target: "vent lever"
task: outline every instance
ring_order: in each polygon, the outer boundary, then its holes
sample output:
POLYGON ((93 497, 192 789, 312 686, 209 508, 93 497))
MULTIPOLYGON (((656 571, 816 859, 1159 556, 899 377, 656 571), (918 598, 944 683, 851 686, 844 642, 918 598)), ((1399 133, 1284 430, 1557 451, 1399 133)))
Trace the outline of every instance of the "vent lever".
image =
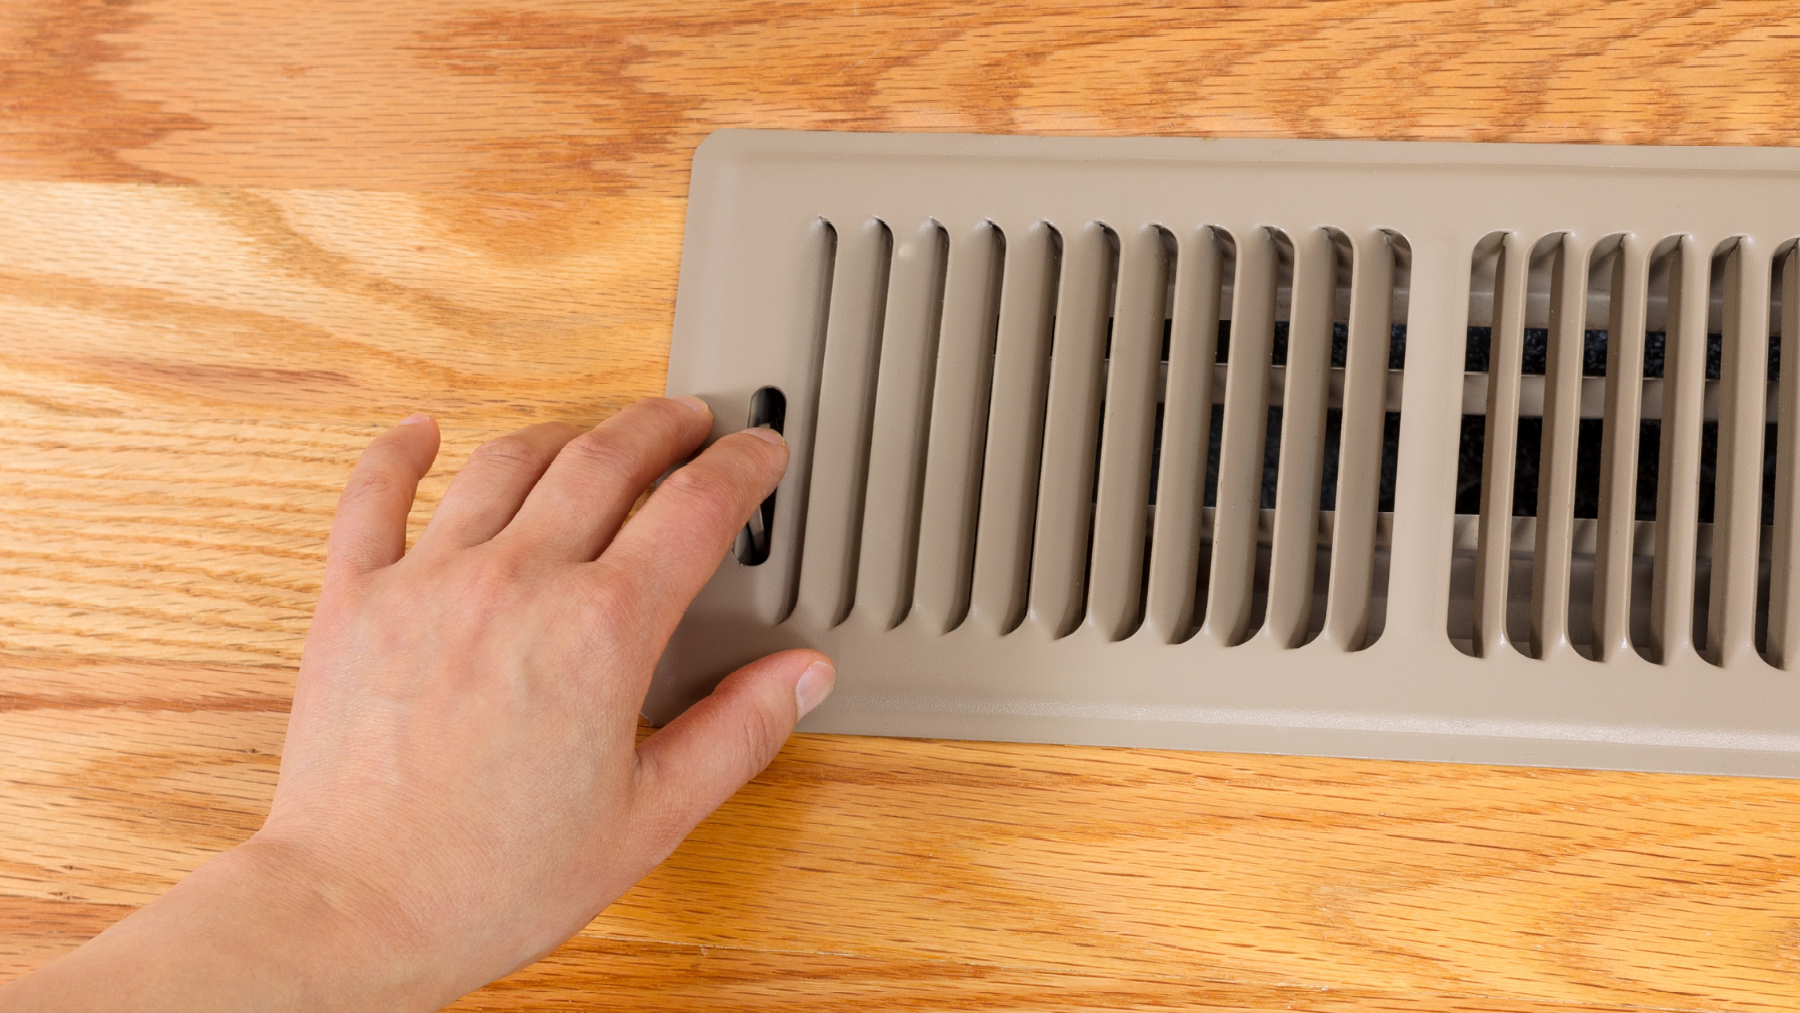
MULTIPOLYGON (((759 565, 767 560, 770 552, 770 535, 773 524, 776 494, 772 492, 752 515, 736 542, 735 553, 740 563, 751 566, 759 565)), ((764 386, 752 395, 748 428, 768 427, 779 433, 783 432, 786 404, 785 394, 778 387, 764 386)))

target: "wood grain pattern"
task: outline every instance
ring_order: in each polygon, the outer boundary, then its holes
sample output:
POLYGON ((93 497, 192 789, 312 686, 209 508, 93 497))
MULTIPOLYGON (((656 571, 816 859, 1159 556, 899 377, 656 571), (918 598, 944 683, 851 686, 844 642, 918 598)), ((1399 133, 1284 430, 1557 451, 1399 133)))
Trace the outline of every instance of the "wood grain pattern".
POLYGON ((0 182, 0 390, 36 404, 87 413, 219 418, 392 420, 421 409, 461 420, 561 417, 592 421, 639 397, 660 392, 680 249, 680 207, 607 196, 434 195, 0 182))
MULTIPOLYGON (((662 385, 691 148, 716 126, 1755 144, 1800 142, 1800 19, 1780 3, 1353 2, 1241 4, 658 3, 498 0, 406 4, 61 0, 0 5, 0 828, 0 977, 36 967, 154 896, 211 853, 252 833, 267 806, 336 488, 380 424, 422 408, 445 421, 446 445, 412 518, 420 524, 467 451, 493 433, 546 417, 591 422, 662 385)), ((1129 1009, 1481 1011, 1793 1009, 1800 990, 1800 782, 803 736, 664 865, 556 955, 458 1004, 473 1009, 1129 1009)))
POLYGON ((1790 5, 1778 2, 1466 2, 1451 0, 1166 4, 1025 0, 993 3, 728 0, 710 4, 465 0, 375 6, 346 0, 286 5, 225 0, 52 0, 13 6, 0 25, 0 97, 10 118, 4 171, 15 178, 104 181, 172 179, 251 186, 607 192, 681 196, 690 149, 716 126, 1053 133, 1319 136, 1672 144, 1791 144, 1800 138, 1800 111, 1789 99, 1800 56, 1790 5))

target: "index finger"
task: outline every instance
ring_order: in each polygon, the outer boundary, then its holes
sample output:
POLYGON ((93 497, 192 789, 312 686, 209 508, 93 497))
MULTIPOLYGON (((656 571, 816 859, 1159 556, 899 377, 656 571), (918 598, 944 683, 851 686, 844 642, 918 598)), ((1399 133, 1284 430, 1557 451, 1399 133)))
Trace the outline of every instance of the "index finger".
POLYGON ((788 445, 772 430, 759 428, 728 435, 664 480, 634 517, 628 521, 593 565, 598 578, 611 586, 607 600, 630 609, 629 624, 639 642, 619 644, 647 650, 652 658, 662 650, 684 610, 711 577, 754 510, 774 490, 788 463, 788 445))

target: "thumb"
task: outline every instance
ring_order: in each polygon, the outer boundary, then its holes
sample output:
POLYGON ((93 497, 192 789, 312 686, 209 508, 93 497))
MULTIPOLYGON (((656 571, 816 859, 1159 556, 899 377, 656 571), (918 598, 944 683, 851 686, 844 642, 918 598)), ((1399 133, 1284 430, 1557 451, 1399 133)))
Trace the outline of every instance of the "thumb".
POLYGON ((637 746, 637 791, 640 810, 648 812, 657 831, 668 836, 664 846, 671 849, 697 824, 767 766, 781 748, 799 720, 831 692, 836 673, 828 657, 813 650, 791 650, 766 656, 730 674, 706 697, 637 746))

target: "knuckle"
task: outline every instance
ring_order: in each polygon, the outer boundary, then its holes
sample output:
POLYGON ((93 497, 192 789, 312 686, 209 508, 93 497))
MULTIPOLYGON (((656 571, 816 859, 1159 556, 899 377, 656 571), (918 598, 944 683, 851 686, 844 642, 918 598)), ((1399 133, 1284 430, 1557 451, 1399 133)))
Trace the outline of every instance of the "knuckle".
POLYGON ((622 422, 643 415, 643 420, 637 424, 659 424, 680 427, 695 416, 693 410, 670 398, 656 397, 644 399, 627 406, 615 416, 622 422))
POLYGON ((728 438, 732 453, 724 458, 722 465, 730 468, 737 479, 747 486, 759 490, 776 480, 787 469, 788 451, 785 446, 773 444, 747 434, 737 433, 728 438))
POLYGON ((588 628, 598 638, 595 646, 607 646, 609 650, 634 639, 640 631, 644 602, 649 599, 651 590, 645 577, 633 567, 612 565, 603 560, 597 563, 596 578, 584 582, 577 591, 584 603, 584 611, 592 620, 588 628))
POLYGON ((743 505, 748 499, 744 482, 702 462, 696 462, 673 472, 662 486, 681 500, 687 508, 718 519, 729 520, 744 509, 743 505))
POLYGON ((342 505, 349 506, 385 502, 398 497, 406 492, 406 483, 388 466, 365 464, 354 471, 345 486, 340 501, 342 505))
POLYGON ((494 546, 481 555, 478 564, 469 571, 468 588, 471 593, 484 599, 498 599, 522 586, 526 576, 527 562, 520 553, 508 551, 499 546, 494 546))
POLYGON ((783 721, 773 711, 771 707, 758 700, 749 710, 747 718, 743 725, 745 767, 743 773, 746 780, 755 776, 763 770, 779 751, 787 736, 783 721))
POLYGON ((615 569, 606 580, 599 581, 588 591, 589 607, 607 624, 621 623, 635 614, 636 604, 642 598, 635 580, 627 573, 615 569))
POLYGON ((646 622, 637 585, 629 581, 618 581, 609 579, 591 583, 579 590, 582 598, 579 640, 585 653, 613 668, 626 667, 635 653, 635 648, 644 638, 646 622))
POLYGON ((480 555, 474 563, 451 575, 441 583, 466 629, 486 629, 509 614, 522 595, 527 594, 531 585, 526 561, 515 554, 501 551, 490 551, 480 555))
POLYGON ((608 479, 625 480, 635 475, 641 467, 641 456, 632 449, 598 430, 594 430, 570 442, 563 450, 563 456, 568 457, 585 470, 608 479))
POLYGON ((471 464, 478 460, 520 470, 538 470, 543 466, 544 456, 531 442, 518 435, 508 435, 487 442, 479 446, 471 455, 471 464))
POLYGON ((786 460, 789 450, 785 444, 772 443, 746 432, 731 433, 731 440, 745 452, 766 465, 772 465, 786 460))

